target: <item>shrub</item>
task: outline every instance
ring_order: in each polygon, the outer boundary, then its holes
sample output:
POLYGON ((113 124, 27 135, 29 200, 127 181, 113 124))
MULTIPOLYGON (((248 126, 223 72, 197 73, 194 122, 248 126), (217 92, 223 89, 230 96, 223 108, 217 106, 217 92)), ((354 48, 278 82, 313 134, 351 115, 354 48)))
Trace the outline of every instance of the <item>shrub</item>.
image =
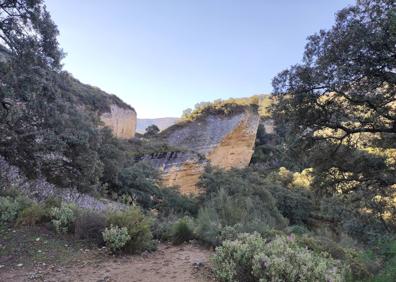
POLYGON ((46 210, 40 205, 35 203, 30 206, 23 209, 19 214, 17 220, 17 225, 27 225, 31 226, 35 225, 39 223, 42 223, 48 220, 49 220, 49 216, 46 210))
POLYGON ((144 215, 138 207, 132 207, 125 211, 120 211, 109 214, 107 221, 108 226, 112 225, 127 228, 130 239, 125 246, 125 250, 130 253, 138 253, 145 250, 150 250, 153 246, 151 229, 152 222, 151 218, 144 215))
POLYGON ((65 233, 71 230, 75 217, 75 214, 74 209, 75 209, 74 205, 70 204, 66 204, 62 203, 61 207, 55 207, 51 208, 50 213, 50 214, 52 218, 52 222, 55 228, 58 233, 65 233))
POLYGON ((152 226, 152 230, 153 238, 162 241, 170 241, 172 238, 172 228, 175 223, 178 219, 176 215, 172 214, 169 215, 165 217, 160 217, 156 218, 156 219, 152 226))
POLYGON ((14 198, 7 196, 5 197, 0 197, 0 222, 3 223, 10 223, 16 220, 17 217, 21 210, 29 206, 32 203, 26 198, 21 196, 17 196, 14 198))
POLYGON ((252 282, 257 280, 252 273, 254 256, 263 248, 264 241, 258 233, 252 234, 240 234, 238 239, 232 241, 228 240, 224 241, 222 245, 216 248, 215 254, 212 258, 212 261, 214 269, 214 273, 217 278, 222 281, 237 281, 252 282))
POLYGON ((179 190, 174 187, 161 187, 159 196, 159 200, 156 204, 155 207, 162 215, 166 216, 173 213, 178 214, 187 214, 193 216, 197 214, 198 209, 197 200, 192 196, 188 195, 184 195, 179 192, 179 190))
POLYGON ((183 217, 173 224, 171 232, 171 236, 174 244, 180 244, 187 241, 191 240, 194 238, 193 225, 193 221, 188 217, 183 217))
POLYGON ((152 199, 159 194, 158 177, 158 171, 157 171, 149 165, 143 162, 138 162, 140 163, 133 164, 122 169, 120 171, 118 178, 120 189, 118 192, 122 194, 126 194, 130 196, 145 209, 153 208, 154 204, 152 199))
POLYGON ((49 197, 43 202, 44 208, 44 209, 48 211, 48 212, 54 207, 61 207, 62 203, 62 200, 60 198, 54 197, 49 197))
POLYGON ((77 239, 89 240, 94 242, 99 245, 103 244, 103 240, 102 233, 106 227, 106 217, 102 214, 90 211, 82 211, 77 214, 74 225, 74 234, 77 239))
POLYGON ((224 241, 222 245, 216 248, 216 252, 212 260, 216 277, 222 281, 283 281, 287 282, 308 281, 343 281, 345 274, 345 269, 341 267, 337 261, 331 258, 325 253, 317 254, 303 247, 299 246, 292 236, 287 237, 283 235, 277 236, 272 240, 265 241, 257 232, 253 234, 243 234, 233 241, 224 241))
POLYGON ((292 282, 297 281, 343 281, 346 274, 345 270, 341 266, 337 261, 331 258, 325 252, 320 255, 298 245, 292 236, 279 236, 264 245, 262 250, 254 256, 253 265, 253 274, 262 281, 288 281, 292 282))
POLYGON ((369 281, 377 282, 381 282, 396 281, 396 240, 394 239, 390 239, 392 240, 387 240, 378 247, 380 247, 380 251, 384 259, 384 266, 382 270, 371 280, 369 281))
POLYGON ((121 227, 111 225, 110 228, 105 228, 105 229, 102 233, 104 241, 105 241, 106 245, 112 252, 116 252, 123 248, 131 238, 126 227, 121 227))
POLYGON ((217 242, 220 231, 227 226, 237 226, 240 233, 250 233, 255 231, 262 232, 269 228, 282 228, 286 226, 287 221, 281 214, 276 206, 276 202, 270 192, 270 183, 265 183, 258 173, 248 170, 233 170, 225 172, 220 170, 216 170, 208 169, 203 176, 199 184, 201 188, 205 191, 201 197, 202 206, 198 213, 197 228, 197 233, 200 238, 210 243, 217 242), (214 227, 213 231, 207 230, 214 227))
POLYGON ((221 241, 220 236, 222 228, 221 224, 218 219, 218 216, 215 210, 205 207, 204 207, 199 210, 198 215, 196 219, 196 227, 195 232, 198 239, 210 245, 214 246, 218 245, 221 241))

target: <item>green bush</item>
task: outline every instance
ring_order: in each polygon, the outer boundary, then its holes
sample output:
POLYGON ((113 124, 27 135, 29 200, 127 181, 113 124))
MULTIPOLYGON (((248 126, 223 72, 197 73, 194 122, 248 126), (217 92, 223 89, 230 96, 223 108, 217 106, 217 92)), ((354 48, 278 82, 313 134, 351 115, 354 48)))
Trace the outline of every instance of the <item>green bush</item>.
POLYGON ((380 248, 380 252, 383 258, 384 262, 384 266, 382 270, 373 278, 368 281, 377 282, 391 282, 396 281, 396 240, 394 239, 390 239, 392 240, 387 240, 379 246, 380 248))
POLYGON ((218 218, 218 216, 215 210, 207 207, 202 207, 199 211, 196 220, 196 226, 195 233, 199 240, 210 245, 214 246, 218 245, 221 241, 220 236, 222 230, 222 226, 218 218))
POLYGON ((325 237, 315 237, 305 235, 295 237, 299 245, 303 246, 317 254, 326 253, 330 255, 333 259, 342 261, 349 266, 350 270, 350 274, 353 279, 357 281, 361 281, 367 277, 371 276, 375 266, 372 261, 363 261, 360 257, 361 253, 354 249, 347 247, 342 246, 338 243, 325 237))
POLYGON ((43 203, 44 209, 50 212, 50 210, 54 207, 61 207, 62 203, 62 200, 60 198, 54 197, 48 197, 43 203))
POLYGON ((230 226, 238 229, 238 233, 251 233, 256 231, 261 233, 268 229, 275 228, 281 229, 287 226, 287 221, 281 214, 277 208, 275 198, 270 194, 271 184, 264 182, 264 180, 259 174, 247 169, 245 170, 231 170, 226 172, 219 170, 208 169, 202 177, 199 185, 204 192, 201 197, 201 207, 198 213, 197 224, 197 235, 199 239, 211 244, 218 244, 221 231, 224 227, 230 226))
POLYGON ((17 220, 17 225, 27 225, 32 226, 46 221, 49 220, 49 215, 42 205, 40 205, 35 203, 30 206, 23 209, 19 214, 17 220))
POLYGON ((252 234, 240 234, 238 239, 232 241, 228 240, 224 241, 221 246, 217 247, 215 254, 212 258, 213 268, 215 276, 222 281, 240 281, 249 282, 258 281, 252 273, 254 256, 263 248, 264 241, 258 233, 252 234))
POLYGON ((32 204, 31 203, 27 198, 20 196, 16 196, 15 198, 7 196, 5 197, 0 197, 0 223, 9 223, 14 222, 17 218, 20 211, 32 204))
POLYGON ((218 279, 222 281, 241 281, 245 282, 254 281, 283 281, 287 282, 308 281, 344 281, 345 273, 345 268, 341 267, 339 262, 331 258, 325 253, 318 254, 298 245, 292 236, 277 236, 272 240, 265 241, 257 232, 253 234, 241 234, 236 240, 232 241, 227 240, 220 246, 216 248, 216 252, 212 260, 215 274, 218 279))
POLYGON ((63 203, 62 202, 61 207, 55 207, 51 208, 50 213, 50 214, 52 218, 52 222, 55 228, 58 233, 65 233, 71 230, 71 228, 73 225, 75 218, 75 206, 71 204, 67 204, 63 203))
POLYGON ((180 244, 187 241, 194 239, 194 228, 192 219, 188 217, 184 217, 182 218, 181 218, 173 224, 172 228, 171 233, 172 240, 174 244, 180 244))
POLYGON ((171 241, 172 239, 172 228, 175 223, 178 219, 177 215, 171 214, 164 217, 157 217, 153 224, 151 229, 152 229, 153 238, 158 240, 161 241, 171 241))
POLYGON ((125 246, 125 250, 129 253, 138 253, 143 251, 152 249, 153 246, 151 229, 152 219, 144 215, 138 207, 132 207, 125 211, 120 211, 112 213, 108 215, 107 224, 108 226, 115 225, 113 226, 125 227, 127 228, 130 239, 125 246))
POLYGON ((103 238, 105 242, 107 247, 114 253, 118 251, 124 247, 131 238, 126 227, 121 227, 111 225, 110 228, 104 228, 106 229, 102 232, 103 238))
POLYGON ((91 211, 82 211, 77 214, 75 219, 74 228, 74 233, 76 238, 79 239, 92 241, 100 246, 103 242, 103 238, 101 234, 105 230, 106 226, 106 218, 103 214, 91 211))
POLYGON ((253 274, 262 281, 305 281, 343 281, 346 274, 345 270, 341 266, 337 261, 329 257, 327 253, 317 254, 300 246, 296 243, 292 236, 279 236, 272 241, 265 243, 263 249, 255 255, 253 262, 253 274))

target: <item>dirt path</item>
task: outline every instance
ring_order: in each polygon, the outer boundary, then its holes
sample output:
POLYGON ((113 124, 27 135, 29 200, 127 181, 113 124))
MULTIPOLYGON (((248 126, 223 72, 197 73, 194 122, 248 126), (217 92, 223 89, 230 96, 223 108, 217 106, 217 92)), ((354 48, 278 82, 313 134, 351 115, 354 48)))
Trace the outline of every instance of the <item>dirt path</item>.
POLYGON ((156 252, 144 254, 140 256, 136 256, 114 257, 98 253, 88 255, 78 262, 63 266, 58 266, 54 265, 41 267, 36 267, 32 270, 13 268, 2 273, 0 268, 0 281, 30 281, 93 281, 97 282, 102 281, 159 282, 184 282, 191 281, 202 282, 213 281, 208 277, 206 267, 208 264, 209 251, 197 246, 189 245, 176 246, 168 245, 160 245, 156 252))

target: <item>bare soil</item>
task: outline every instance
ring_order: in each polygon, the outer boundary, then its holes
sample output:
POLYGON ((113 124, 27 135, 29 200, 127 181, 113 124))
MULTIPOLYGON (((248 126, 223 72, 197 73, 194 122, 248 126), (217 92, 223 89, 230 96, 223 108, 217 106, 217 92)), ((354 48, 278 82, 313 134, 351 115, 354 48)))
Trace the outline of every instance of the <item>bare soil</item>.
POLYGON ((156 282, 185 282, 189 281, 204 282, 213 281, 208 270, 208 258, 211 251, 194 244, 186 244, 178 246, 163 244, 159 245, 156 252, 133 256, 117 256, 109 255, 105 249, 99 249, 95 247, 84 248, 84 244, 69 238, 59 238, 38 228, 32 228, 12 229, 0 228, 0 281, 4 282, 31 281, 88 281, 103 282, 107 281, 156 282))

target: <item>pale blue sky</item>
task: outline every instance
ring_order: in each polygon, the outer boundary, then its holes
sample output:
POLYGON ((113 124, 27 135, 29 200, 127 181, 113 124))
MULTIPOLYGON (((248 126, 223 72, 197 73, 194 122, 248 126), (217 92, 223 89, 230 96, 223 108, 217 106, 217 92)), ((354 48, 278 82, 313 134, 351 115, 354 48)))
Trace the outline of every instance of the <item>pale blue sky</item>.
POLYGON ((172 116, 180 116, 182 111, 202 101, 211 101, 219 98, 242 97, 271 92, 271 80, 277 73, 301 60, 307 36, 317 32, 322 28, 327 29, 334 23, 335 12, 346 6, 353 4, 354 0, 111 0, 47 0, 47 6, 60 31, 60 43, 67 55, 64 61, 65 69, 83 82, 100 87, 107 92, 115 94, 136 109, 139 118, 148 118, 172 116))

